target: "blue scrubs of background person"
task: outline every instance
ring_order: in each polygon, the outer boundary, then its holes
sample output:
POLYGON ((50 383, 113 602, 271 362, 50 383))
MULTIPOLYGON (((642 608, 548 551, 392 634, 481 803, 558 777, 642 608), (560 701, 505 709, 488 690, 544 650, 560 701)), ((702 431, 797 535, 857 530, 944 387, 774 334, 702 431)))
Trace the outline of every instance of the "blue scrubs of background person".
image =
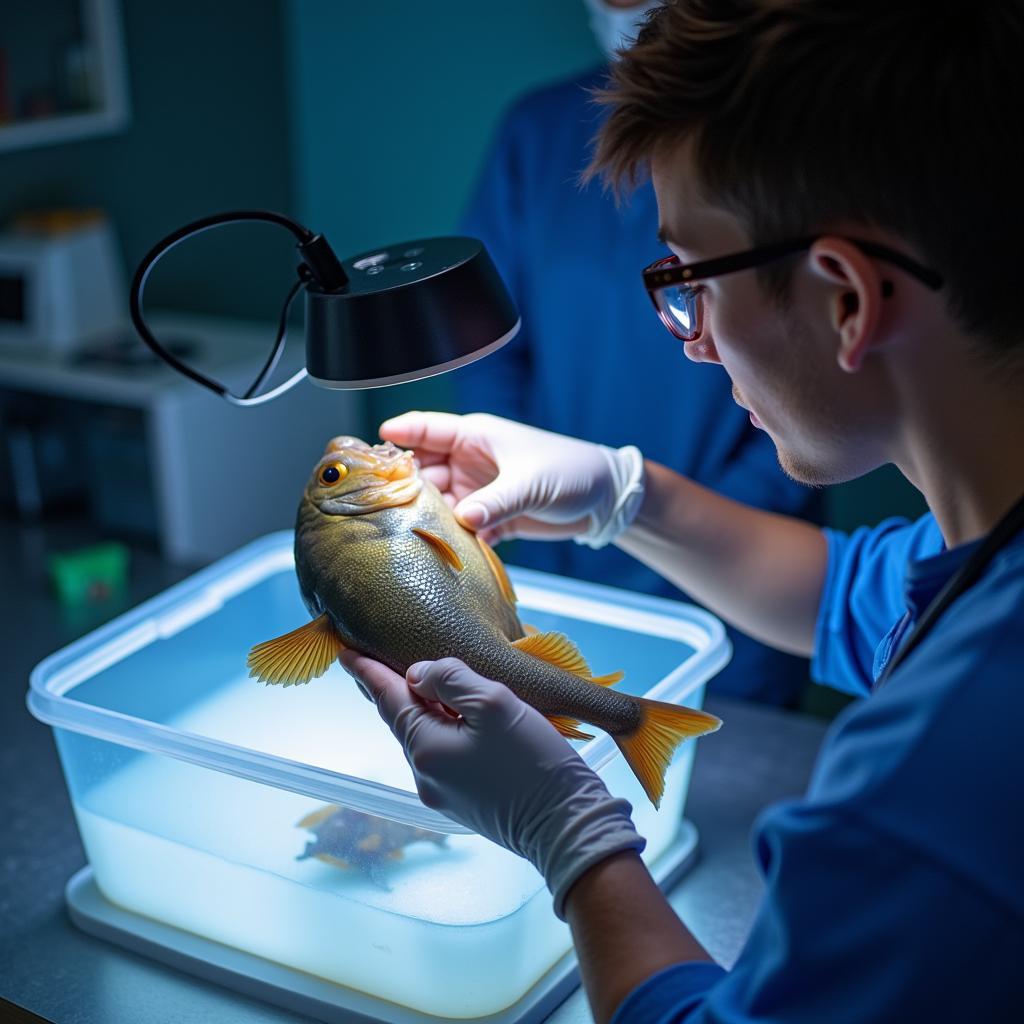
MULTIPOLYGON (((652 188, 644 184, 621 208, 596 185, 581 190, 576 181, 587 160, 600 117, 589 91, 604 82, 606 68, 545 88, 520 100, 504 118, 460 230, 485 242, 523 315, 520 335, 499 352, 454 374, 457 407, 463 412, 485 411, 560 433, 611 445, 636 444, 644 454, 726 495, 758 507, 811 519, 819 517, 816 492, 784 477, 769 438, 751 426, 747 413, 734 403, 727 374, 707 372, 690 364, 657 321, 639 282, 639 270, 665 253, 656 238, 657 212, 652 188)), ((595 551, 572 543, 550 544, 519 541, 510 559, 516 564, 675 598, 685 596, 665 579, 613 547, 595 551)), ((807 678, 807 661, 765 647, 732 628, 733 662, 711 683, 716 692, 780 704, 793 704, 807 678)))

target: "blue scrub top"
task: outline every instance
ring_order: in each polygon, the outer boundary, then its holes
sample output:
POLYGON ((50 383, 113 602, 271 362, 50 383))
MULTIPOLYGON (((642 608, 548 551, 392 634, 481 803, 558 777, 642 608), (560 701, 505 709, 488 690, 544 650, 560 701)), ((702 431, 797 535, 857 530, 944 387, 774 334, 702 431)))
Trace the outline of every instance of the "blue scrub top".
MULTIPOLYGON (((601 116, 587 91, 601 83, 601 71, 541 90, 518 102, 506 116, 487 160, 461 231, 484 241, 520 308, 523 326, 519 335, 504 350, 452 374, 460 411, 485 411, 615 447, 635 443, 645 455, 726 495, 755 506, 816 519, 816 493, 787 479, 779 469, 773 444, 733 401, 728 377, 721 368, 688 362, 680 344, 661 325, 641 284, 641 269, 668 252, 657 240, 658 216, 653 188, 646 183, 619 209, 597 182, 582 191, 576 183, 601 116)), ((573 543, 518 542, 510 561, 544 570, 677 598, 684 596, 671 584, 613 546, 597 552, 573 543)), ((793 701, 807 677, 807 662, 768 649, 733 631, 734 659, 712 684, 717 692, 781 703, 793 701)))
MULTIPOLYGON (((919 1021, 1024 1021, 1024 787, 1021 783, 1024 679, 1024 538, 1019 537, 995 557, 982 579, 948 609, 931 632, 878 691, 848 707, 835 722, 823 745, 806 797, 776 805, 763 813, 755 829, 755 850, 767 889, 750 938, 731 972, 710 964, 685 963, 665 969, 634 990, 614 1017, 616 1024, 712 1021, 852 1024, 919 1021)), ((934 518, 928 514, 913 525, 894 520, 849 536, 827 531, 830 564, 820 606, 813 671, 816 678, 854 693, 866 693, 926 606, 977 545, 971 543, 946 552, 934 518)))

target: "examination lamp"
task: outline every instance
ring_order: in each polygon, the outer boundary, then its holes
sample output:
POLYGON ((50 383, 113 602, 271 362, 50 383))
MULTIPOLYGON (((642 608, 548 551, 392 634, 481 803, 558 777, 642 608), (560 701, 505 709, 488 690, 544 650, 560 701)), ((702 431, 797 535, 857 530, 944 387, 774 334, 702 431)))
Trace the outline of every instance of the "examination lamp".
POLYGON ((211 216, 185 225, 156 244, 138 265, 131 288, 129 313, 142 340, 161 359, 192 380, 239 406, 262 404, 284 393, 307 376, 316 384, 331 389, 359 389, 386 386, 436 375, 469 363, 499 349, 517 334, 520 324, 519 313, 482 242, 468 237, 434 237, 395 244, 340 261, 322 234, 316 234, 282 214, 266 211, 236 211, 211 216), (241 396, 180 360, 154 337, 143 317, 143 292, 150 272, 162 256, 188 238, 213 228, 244 221, 264 221, 285 227, 296 237, 299 256, 298 277, 284 301, 274 346, 252 385, 241 396), (286 340, 289 309, 299 290, 305 290, 306 366, 278 387, 259 393, 277 364, 286 340))

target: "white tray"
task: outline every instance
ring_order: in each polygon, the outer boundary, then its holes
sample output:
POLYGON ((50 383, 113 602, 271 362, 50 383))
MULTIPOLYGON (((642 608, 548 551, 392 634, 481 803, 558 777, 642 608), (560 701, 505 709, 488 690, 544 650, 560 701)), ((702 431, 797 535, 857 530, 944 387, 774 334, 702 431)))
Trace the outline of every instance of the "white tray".
MULTIPOLYGON (((190 973, 253 997, 331 1024, 438 1024, 439 1018, 310 975, 125 910, 109 902, 95 884, 90 866, 84 867, 69 880, 65 892, 70 918, 81 930, 190 973)), ((571 951, 561 958, 521 999, 497 1014, 472 1019, 472 1024, 534 1024, 545 1019, 580 983, 575 953, 571 951)), ((697 859, 698 834, 693 824, 683 819, 677 838, 649 869, 663 891, 670 891, 697 859)))

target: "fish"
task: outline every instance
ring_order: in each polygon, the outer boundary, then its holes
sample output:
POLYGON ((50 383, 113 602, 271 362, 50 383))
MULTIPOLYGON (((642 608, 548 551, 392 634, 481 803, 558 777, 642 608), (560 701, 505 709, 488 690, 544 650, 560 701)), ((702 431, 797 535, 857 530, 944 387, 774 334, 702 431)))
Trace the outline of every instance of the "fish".
POLYGON ((402 858, 404 848, 418 842, 430 842, 439 847, 446 846, 447 834, 407 825, 338 805, 327 805, 304 816, 295 826, 313 832, 315 838, 307 842, 304 851, 295 858, 299 861, 313 858, 342 869, 354 868, 365 875, 379 888, 390 890, 385 877, 389 863, 402 858))
POLYGON ((515 590, 499 557, 482 538, 459 522, 435 485, 423 477, 412 453, 388 442, 373 445, 348 435, 332 438, 314 468, 298 505, 294 544, 296 575, 311 621, 283 635, 253 646, 248 657, 250 676, 262 682, 286 686, 303 684, 324 674, 345 648, 355 650, 404 675, 410 664, 456 657, 482 676, 499 681, 540 712, 568 739, 589 740, 594 736, 578 728, 583 722, 610 734, 651 802, 658 808, 664 791, 664 777, 676 747, 685 740, 718 730, 722 720, 703 711, 639 697, 611 689, 624 673, 593 674, 584 656, 564 633, 535 631, 520 621, 515 590))

